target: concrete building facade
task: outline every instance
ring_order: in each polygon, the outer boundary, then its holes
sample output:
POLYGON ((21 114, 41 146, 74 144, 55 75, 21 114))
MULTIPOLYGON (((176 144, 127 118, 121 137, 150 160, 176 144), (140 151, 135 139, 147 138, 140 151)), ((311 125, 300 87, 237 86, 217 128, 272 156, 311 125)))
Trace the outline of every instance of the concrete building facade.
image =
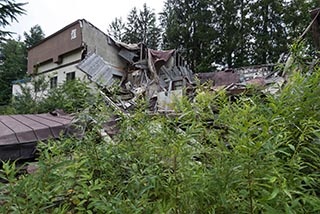
MULTIPOLYGON (((118 56, 119 48, 113 39, 85 20, 81 19, 70 24, 53 34, 49 36, 28 50, 28 62, 27 73, 36 79, 43 76, 49 84, 49 88, 53 88, 66 81, 77 78, 84 81, 88 80, 88 76, 84 72, 77 68, 78 63, 82 61, 87 55, 87 54, 94 53, 100 56, 115 70, 121 72, 125 69, 126 63, 123 59, 118 56)), ((18 84, 13 84, 13 95, 18 95, 21 91, 18 84)))

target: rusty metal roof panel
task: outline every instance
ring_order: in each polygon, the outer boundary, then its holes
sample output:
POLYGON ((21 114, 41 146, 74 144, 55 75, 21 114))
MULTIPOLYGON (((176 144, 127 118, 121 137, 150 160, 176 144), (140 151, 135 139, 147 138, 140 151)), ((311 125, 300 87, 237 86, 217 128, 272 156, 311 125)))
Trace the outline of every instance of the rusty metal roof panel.
POLYGON ((20 122, 24 124, 28 124, 29 127, 33 127, 32 128, 35 133, 37 140, 44 140, 48 139, 48 136, 53 136, 52 132, 51 134, 50 126, 47 124, 43 124, 38 121, 36 116, 28 115, 15 115, 15 118, 19 120, 20 122))

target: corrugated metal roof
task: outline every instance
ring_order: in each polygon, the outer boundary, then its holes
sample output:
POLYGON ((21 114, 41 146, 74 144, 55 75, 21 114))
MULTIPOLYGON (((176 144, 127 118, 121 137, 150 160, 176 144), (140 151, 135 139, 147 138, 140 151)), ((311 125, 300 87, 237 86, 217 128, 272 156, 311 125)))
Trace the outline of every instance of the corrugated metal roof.
POLYGON ((43 141, 47 140, 51 138, 59 138, 60 132, 65 130, 71 122, 73 117, 65 114, 56 116, 49 114, 38 114, 30 115, 32 114, 18 115, 0 115, 0 159, 3 160, 8 159, 27 158, 29 157, 26 150, 30 150, 30 145, 34 151, 35 147, 35 143, 39 141, 43 141), (22 158, 21 154, 25 154, 22 158))
POLYGON ((79 63, 77 67, 84 72, 89 75, 90 79, 94 82, 101 86, 108 86, 112 85, 114 80, 113 75, 122 77, 123 74, 119 71, 114 68, 104 61, 103 58, 98 55, 94 53, 92 54, 91 54, 87 57, 81 62, 79 63))

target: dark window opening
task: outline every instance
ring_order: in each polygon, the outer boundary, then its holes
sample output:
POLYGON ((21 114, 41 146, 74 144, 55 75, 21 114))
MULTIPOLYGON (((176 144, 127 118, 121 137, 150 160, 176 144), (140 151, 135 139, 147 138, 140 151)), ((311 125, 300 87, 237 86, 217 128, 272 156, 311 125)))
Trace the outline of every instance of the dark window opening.
POLYGON ((75 72, 70 72, 66 74, 66 80, 69 81, 76 79, 75 78, 75 72))
POLYGON ((51 90, 52 88, 56 88, 57 87, 57 83, 58 77, 56 76, 51 78, 50 79, 50 86, 51 90))
POLYGON ((39 82, 38 81, 34 83, 34 90, 36 93, 41 91, 40 87, 41 87, 39 82))

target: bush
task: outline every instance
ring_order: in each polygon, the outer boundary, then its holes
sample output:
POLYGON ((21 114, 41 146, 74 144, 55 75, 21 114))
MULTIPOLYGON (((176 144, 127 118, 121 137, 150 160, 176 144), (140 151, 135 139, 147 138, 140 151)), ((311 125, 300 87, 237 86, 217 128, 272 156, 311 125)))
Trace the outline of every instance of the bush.
POLYGON ((103 123, 110 113, 104 103, 98 102, 86 111, 80 114, 79 118, 91 117, 91 120, 83 120, 81 124, 89 123, 83 139, 67 138, 39 145, 40 154, 37 172, 31 175, 25 175, 15 178, 16 169, 14 164, 4 163, 1 177, 8 182, 0 184, 1 213, 320 213, 319 185, 320 150, 319 129, 320 106, 319 92, 320 73, 317 67, 312 73, 296 71, 290 78, 287 85, 275 96, 240 96, 233 102, 222 92, 216 93, 200 88, 193 103, 186 99, 177 104, 178 117, 168 117, 164 115, 149 116, 143 108, 129 116, 122 116, 119 126, 121 134, 116 136, 112 142, 104 140, 99 134, 103 123))
POLYGON ((41 91, 36 93, 33 93, 31 88, 27 87, 22 87, 22 94, 13 98, 11 104, 9 105, 10 113, 7 109, 7 113, 23 114, 34 113, 41 113, 50 112, 56 109, 61 109, 68 113, 73 113, 78 112, 86 108, 92 104, 97 97, 93 92, 87 85, 88 83, 77 80, 71 80, 73 81, 68 81, 54 89, 49 89, 45 95, 43 92, 47 87, 45 84, 43 88, 42 86, 43 84, 36 81, 33 83, 34 87, 42 88, 41 91))

